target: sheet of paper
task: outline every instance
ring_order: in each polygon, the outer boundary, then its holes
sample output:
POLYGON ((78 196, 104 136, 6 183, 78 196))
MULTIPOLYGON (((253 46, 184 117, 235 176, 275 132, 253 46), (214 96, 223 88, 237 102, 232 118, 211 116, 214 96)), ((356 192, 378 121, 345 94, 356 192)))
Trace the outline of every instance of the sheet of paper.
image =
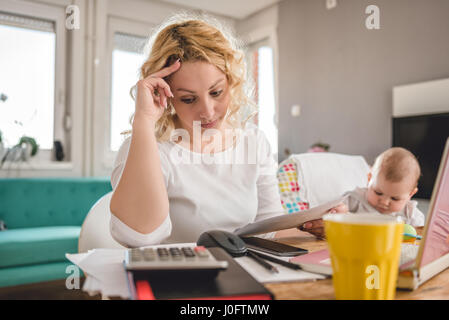
POLYGON ((336 206, 344 200, 344 196, 340 198, 326 203, 307 210, 289 214, 286 214, 271 218, 249 224, 241 228, 236 229, 234 233, 240 236, 249 236, 297 227, 308 221, 319 219, 330 209, 336 206))
POLYGON ((106 296, 120 297, 126 299, 130 296, 126 280, 126 274, 123 266, 123 262, 126 249, 95 249, 88 252, 89 253, 75 254, 66 254, 66 257, 72 262, 82 269, 86 276, 85 282, 82 290, 92 295, 100 293, 106 296))
MULTIPOLYGON (((279 271, 279 273, 273 273, 266 269, 258 263, 253 259, 247 256, 239 257, 234 259, 240 265, 247 271, 258 281, 262 283, 274 283, 278 282, 301 281, 313 281, 319 279, 324 279, 327 277, 322 275, 307 272, 302 270, 292 269, 281 265, 271 261, 266 261, 276 267, 279 271)), ((275 256, 270 254, 264 253, 265 254, 286 261, 288 261, 290 257, 283 257, 275 256)))

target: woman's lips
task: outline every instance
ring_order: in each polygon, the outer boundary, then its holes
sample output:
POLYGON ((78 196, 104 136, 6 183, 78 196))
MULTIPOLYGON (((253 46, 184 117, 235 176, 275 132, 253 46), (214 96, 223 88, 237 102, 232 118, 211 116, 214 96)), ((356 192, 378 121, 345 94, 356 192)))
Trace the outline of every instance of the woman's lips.
POLYGON ((215 120, 215 121, 205 124, 201 124, 201 127, 204 128, 209 128, 214 127, 218 120, 215 120))

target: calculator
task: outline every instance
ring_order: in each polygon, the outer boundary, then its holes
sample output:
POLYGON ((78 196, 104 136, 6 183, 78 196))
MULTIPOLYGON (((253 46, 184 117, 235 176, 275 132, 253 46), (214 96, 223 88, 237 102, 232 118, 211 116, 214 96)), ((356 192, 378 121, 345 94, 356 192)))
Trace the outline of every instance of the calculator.
POLYGON ((146 272, 150 275, 158 277, 175 277, 181 275, 184 277, 192 276, 213 277, 217 275, 219 271, 227 269, 228 265, 228 261, 221 261, 216 259, 208 249, 203 246, 191 245, 193 246, 172 247, 157 246, 149 248, 133 248, 126 251, 124 264, 127 271, 133 271, 146 272))

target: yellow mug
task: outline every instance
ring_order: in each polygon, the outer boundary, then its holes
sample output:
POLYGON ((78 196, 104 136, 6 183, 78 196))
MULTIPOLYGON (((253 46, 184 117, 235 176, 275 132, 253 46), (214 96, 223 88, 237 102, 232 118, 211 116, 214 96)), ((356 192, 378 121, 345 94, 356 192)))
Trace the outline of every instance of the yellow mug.
POLYGON ((368 300, 372 299, 385 300, 394 299, 396 286, 404 224, 401 218, 381 214, 365 213, 356 214, 349 213, 345 214, 327 214, 323 217, 326 235, 333 271, 333 285, 337 299, 347 299, 368 300))

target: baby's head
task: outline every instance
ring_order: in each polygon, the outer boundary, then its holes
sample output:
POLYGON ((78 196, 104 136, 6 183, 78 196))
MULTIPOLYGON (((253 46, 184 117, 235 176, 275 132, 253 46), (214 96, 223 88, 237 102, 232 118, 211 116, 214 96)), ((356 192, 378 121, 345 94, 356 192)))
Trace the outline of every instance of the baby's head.
POLYGON ((381 213, 391 213, 401 211, 414 194, 418 191, 417 185, 421 172, 419 164, 416 158, 412 153, 405 149, 395 147, 387 150, 378 156, 368 176, 368 190, 366 196, 368 203, 381 213))

